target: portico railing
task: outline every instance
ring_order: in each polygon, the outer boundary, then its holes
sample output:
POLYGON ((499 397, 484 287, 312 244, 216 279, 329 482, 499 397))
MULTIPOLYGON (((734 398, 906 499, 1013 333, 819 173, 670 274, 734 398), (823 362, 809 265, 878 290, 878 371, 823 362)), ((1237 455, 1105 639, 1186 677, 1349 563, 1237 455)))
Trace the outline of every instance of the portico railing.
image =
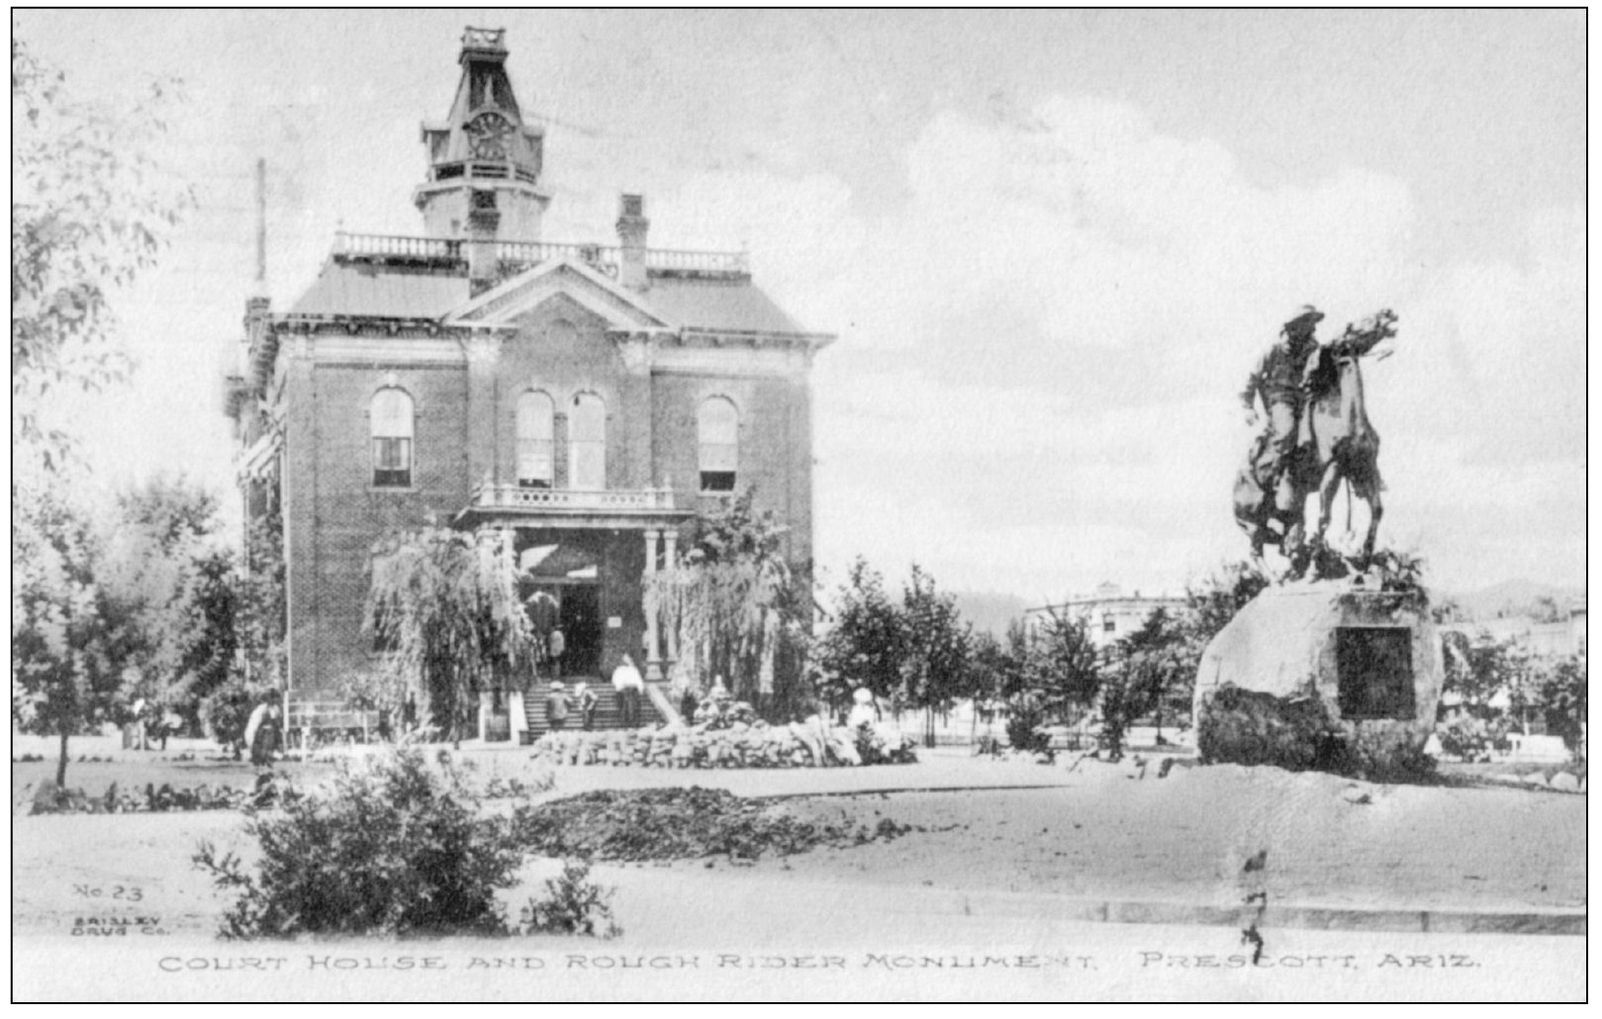
POLYGON ((636 490, 584 490, 527 488, 512 484, 490 484, 478 486, 474 494, 474 505, 481 509, 522 510, 564 513, 645 513, 670 512, 676 509, 673 490, 666 488, 651 488, 636 490))

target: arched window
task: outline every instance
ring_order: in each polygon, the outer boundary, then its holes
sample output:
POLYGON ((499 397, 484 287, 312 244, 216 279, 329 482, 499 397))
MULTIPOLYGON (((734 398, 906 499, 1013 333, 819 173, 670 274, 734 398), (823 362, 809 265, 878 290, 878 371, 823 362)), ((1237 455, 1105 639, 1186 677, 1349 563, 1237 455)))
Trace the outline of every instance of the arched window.
POLYGON ((554 404, 550 396, 542 392, 525 392, 519 397, 516 408, 516 461, 517 479, 520 487, 537 488, 551 488, 554 480, 554 404))
POLYGON ((734 492, 738 460, 738 413, 733 403, 723 396, 706 399, 700 406, 697 417, 699 454, 700 488, 706 492, 734 492))
POLYGON ((606 409, 604 401, 596 394, 584 393, 575 397, 569 424, 569 467, 568 488, 582 490, 601 490, 606 488, 606 409))
POLYGON ((410 487, 412 471, 414 413, 413 400, 403 389, 391 387, 379 390, 373 397, 370 408, 370 427, 373 451, 373 483, 375 487, 410 487))

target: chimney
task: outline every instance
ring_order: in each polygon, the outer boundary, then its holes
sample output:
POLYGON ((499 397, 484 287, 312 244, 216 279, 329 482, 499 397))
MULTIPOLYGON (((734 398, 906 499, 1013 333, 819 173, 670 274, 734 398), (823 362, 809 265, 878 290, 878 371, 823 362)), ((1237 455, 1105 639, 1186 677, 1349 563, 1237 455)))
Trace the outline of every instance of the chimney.
POLYGON ((244 320, 245 332, 245 342, 248 347, 253 348, 260 343, 265 331, 270 311, 270 299, 266 296, 258 296, 249 297, 246 302, 246 312, 244 320))
POLYGON ((646 259, 646 244, 649 222, 643 211, 643 196, 636 194, 622 194, 620 205, 620 215, 616 225, 621 249, 619 281, 624 287, 644 291, 648 286, 646 259))
POLYGON ((468 265, 471 295, 475 296, 495 286, 499 276, 498 231, 500 216, 495 189, 475 189, 469 191, 469 208, 467 220, 467 236, 464 243, 468 265))

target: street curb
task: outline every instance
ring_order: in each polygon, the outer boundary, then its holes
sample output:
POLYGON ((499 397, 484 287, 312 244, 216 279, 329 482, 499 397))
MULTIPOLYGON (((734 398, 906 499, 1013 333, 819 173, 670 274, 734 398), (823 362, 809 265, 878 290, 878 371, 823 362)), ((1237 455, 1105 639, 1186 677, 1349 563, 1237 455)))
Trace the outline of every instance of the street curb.
MULTIPOLYGON (((1455 910, 1372 909, 1286 905, 1259 910, 1257 906, 1230 907, 1163 901, 1133 900, 1072 900, 1055 903, 1051 914, 1062 919, 1105 923, 1234 927, 1243 930, 1255 925, 1259 931, 1273 928, 1340 931, 1569 936, 1587 936, 1587 914, 1583 912, 1482 912, 1455 910)), ((1002 907, 994 912, 1039 915, 1043 896, 1019 905, 1020 909, 993 898, 987 905, 1002 907)), ((962 898, 960 911, 975 911, 973 900, 990 897, 978 894, 962 898)))

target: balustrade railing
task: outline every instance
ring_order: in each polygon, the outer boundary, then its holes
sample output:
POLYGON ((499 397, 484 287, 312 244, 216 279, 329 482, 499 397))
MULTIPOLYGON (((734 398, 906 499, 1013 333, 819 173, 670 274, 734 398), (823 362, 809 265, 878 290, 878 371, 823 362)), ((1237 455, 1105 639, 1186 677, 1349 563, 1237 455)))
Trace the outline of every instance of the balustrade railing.
POLYGON ((646 249, 646 264, 649 269, 677 271, 696 271, 730 273, 749 273, 748 255, 744 252, 722 252, 658 249, 646 249))
POLYGON ((406 258, 453 259, 461 257, 461 244, 460 240, 392 235, 360 234, 341 231, 336 233, 335 255, 370 255, 406 258))
MULTIPOLYGON (((458 260, 465 257, 466 240, 354 233, 339 230, 336 234, 334 253, 340 256, 458 260)), ((615 246, 593 244, 532 241, 501 241, 496 244, 497 257, 503 262, 529 266, 559 259, 567 259, 584 262, 614 276, 622 259, 622 248, 615 246)), ((749 273, 748 253, 657 249, 646 249, 645 256, 647 269, 670 272, 749 273)))
POLYGON ((497 249, 499 258, 504 262, 512 262, 530 265, 565 258, 584 262, 602 269, 614 271, 620 256, 620 248, 589 244, 538 242, 500 242, 497 249))

